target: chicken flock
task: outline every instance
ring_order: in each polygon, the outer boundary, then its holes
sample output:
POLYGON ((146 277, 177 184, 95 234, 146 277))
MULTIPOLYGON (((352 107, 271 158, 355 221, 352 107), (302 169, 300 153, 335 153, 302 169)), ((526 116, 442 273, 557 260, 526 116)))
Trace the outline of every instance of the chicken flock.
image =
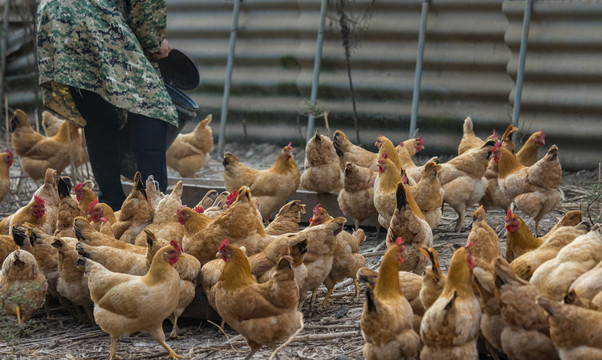
MULTIPOLYGON (((425 147, 422 137, 395 144, 383 135, 376 139, 377 154, 351 143, 342 131, 336 131, 331 139, 317 132, 306 145, 303 172, 296 164, 291 143, 283 147, 270 169, 253 169, 228 152, 223 158, 225 192, 212 190, 190 207, 182 203, 183 184, 180 180, 167 195, 160 192, 153 178, 144 179, 136 172, 132 189, 118 212, 98 201, 91 183, 72 184, 61 172, 71 163, 84 164, 87 156, 80 129, 67 122, 53 122, 50 114, 43 116, 46 136, 33 131, 24 112, 16 110, 12 123, 12 146, 24 172, 33 179, 43 181, 29 203, 0 221, 0 251, 3 262, 0 274, 0 304, 7 314, 16 316, 20 324, 56 299, 68 312, 82 321, 96 322, 110 337, 110 359, 116 358, 116 339, 138 331, 148 334, 164 348, 171 359, 180 357, 166 342, 162 324, 168 317, 173 325, 170 338, 178 337, 178 320, 200 289, 225 323, 242 335, 250 348, 247 359, 264 347, 272 348, 274 356, 304 328, 304 312, 312 312, 318 290, 323 284, 328 291, 321 305, 326 307, 336 285, 350 278, 358 298, 364 288, 365 299, 358 329, 364 339, 363 354, 366 359, 476 359, 488 353, 493 359, 602 359, 602 242, 599 224, 584 223, 581 210, 568 211, 548 233, 540 234, 539 221, 560 205, 562 173, 558 147, 552 144, 540 160, 536 151, 546 143, 543 130, 533 133, 518 152, 511 136, 519 130, 510 124, 501 137, 494 133, 484 141, 474 135, 472 119, 466 118, 457 156, 442 164, 436 157, 418 166, 413 157, 425 147), (441 268, 432 229, 440 226, 445 203, 459 215, 450 232, 464 231, 466 210, 475 205, 467 241, 454 250, 446 275, 441 268), (335 195, 344 217, 332 217, 320 203, 313 207, 309 227, 299 228, 306 205, 294 197, 298 189, 335 195), (386 249, 376 269, 368 267, 359 247, 367 237, 359 225, 372 218, 386 249), (503 255, 498 234, 487 224, 487 209, 505 210, 506 250, 503 255), (353 231, 344 230, 348 220, 354 223, 353 231), (532 231, 519 212, 529 217, 532 231)), ((190 133, 179 135, 167 152, 167 164, 185 177, 193 177, 206 162, 213 147, 209 116, 190 133)), ((16 156, 8 148, 0 162, 0 198, 9 192, 8 171, 16 156)))

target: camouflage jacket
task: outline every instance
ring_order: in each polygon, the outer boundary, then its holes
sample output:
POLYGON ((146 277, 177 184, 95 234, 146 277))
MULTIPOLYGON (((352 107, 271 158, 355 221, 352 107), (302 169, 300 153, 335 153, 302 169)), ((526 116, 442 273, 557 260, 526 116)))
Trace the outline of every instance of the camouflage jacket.
POLYGON ((37 11, 37 49, 39 73, 39 82, 44 91, 44 106, 83 126, 85 122, 77 110, 68 90, 68 86, 96 92, 119 109, 162 120, 177 126, 177 113, 163 82, 152 53, 159 51, 161 43, 166 34, 166 0, 41 0, 37 11))

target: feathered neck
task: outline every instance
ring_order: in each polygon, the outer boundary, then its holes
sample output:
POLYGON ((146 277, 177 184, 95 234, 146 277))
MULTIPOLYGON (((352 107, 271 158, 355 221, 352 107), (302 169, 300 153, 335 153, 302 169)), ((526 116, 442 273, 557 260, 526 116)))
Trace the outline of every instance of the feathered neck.
POLYGON ((252 275, 249 262, 247 258, 240 248, 234 246, 230 246, 231 252, 231 256, 226 262, 220 280, 224 289, 228 289, 230 290, 239 288, 253 284, 255 281, 252 275))
POLYGON ((384 159, 386 166, 383 173, 379 174, 380 180, 379 178, 379 183, 382 188, 387 189, 397 189, 397 184, 401 182, 402 178, 400 172, 391 160, 388 158, 384 159))
POLYGON ((160 248, 155 254, 152 261, 148 271, 143 277, 142 280, 145 284, 149 285, 153 285, 162 282, 169 274, 171 266, 167 261, 164 254, 164 248, 160 248))
POLYGON ((196 233, 205 228, 210 221, 212 220, 207 216, 203 214, 198 213, 192 209, 188 208, 184 208, 180 211, 184 211, 189 215, 189 219, 185 222, 184 228, 187 235, 191 235, 196 233))
POLYGON ((514 157, 514 155, 504 148, 499 148, 498 171, 498 177, 502 179, 515 172, 525 167, 514 157))
POLYGON ((278 157, 276 161, 269 170, 280 174, 293 171, 297 166, 292 156, 288 157, 284 156, 282 152, 278 157))
POLYGON ((518 218, 520 223, 518 229, 513 232, 508 232, 508 242, 520 247, 524 249, 534 249, 540 246, 543 242, 543 240, 538 238, 533 235, 526 224, 522 218, 518 218))
POLYGON ((441 296, 445 296, 455 291, 458 291, 458 295, 463 294, 472 293, 472 274, 469 266, 467 257, 468 255, 466 248, 461 248, 455 251, 450 262, 446 283, 441 296))
POLYGON ((390 298, 399 296, 403 296, 401 290, 399 283, 399 263, 397 260, 397 253, 400 251, 398 246, 394 244, 388 249, 383 258, 376 282, 374 292, 377 297, 384 298, 390 298))

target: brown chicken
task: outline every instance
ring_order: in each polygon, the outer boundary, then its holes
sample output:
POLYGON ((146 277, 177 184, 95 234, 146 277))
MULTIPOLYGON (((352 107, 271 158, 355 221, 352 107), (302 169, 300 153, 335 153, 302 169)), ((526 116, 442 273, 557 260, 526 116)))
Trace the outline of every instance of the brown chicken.
POLYGON ((0 223, 0 228, 2 228, 2 234, 12 234, 12 228, 25 223, 29 223, 41 229, 43 229, 46 222, 46 217, 45 202, 41 197, 34 195, 33 199, 26 205, 13 214, 4 219, 0 223))
POLYGON ((0 265, 8 255, 12 252, 18 249, 19 247, 15 242, 12 235, 0 235, 0 265))
POLYGON ((442 292, 446 282, 447 276, 442 271, 438 259, 437 251, 431 247, 422 247, 421 252, 430 259, 431 266, 426 268, 423 278, 423 284, 420 291, 419 296, 425 310, 427 310, 436 300, 442 292))
POLYGON ((542 188, 549 189, 556 189, 560 186, 562 174, 561 166, 558 157, 558 146, 552 145, 544 157, 533 165, 528 167, 523 166, 508 150, 501 148, 499 142, 492 150, 494 155, 494 159, 498 165, 498 180, 500 189, 508 198, 513 199, 517 196, 528 192, 532 192, 542 188))
POLYGON ((550 338, 548 318, 544 310, 535 303, 539 292, 537 288, 517 276, 503 258, 499 257, 495 264, 495 275, 496 297, 499 302, 502 316, 507 325, 501 332, 501 343, 503 351, 511 359, 539 360, 552 359, 558 359, 558 354, 550 338))
MULTIPOLYGON (((379 151, 378 150, 377 158, 380 159, 387 156, 390 160, 394 163, 399 173, 403 168, 395 147, 391 141, 391 140, 381 134, 376 140, 375 145, 379 151)), ((378 162, 377 165, 377 170, 378 168, 378 162)))
POLYGON ((562 227, 567 226, 576 226, 582 222, 582 210, 572 210, 565 213, 562 217, 546 234, 542 236, 542 239, 545 240, 551 236, 555 231, 562 227))
POLYGON ((301 220, 301 215, 306 213, 304 204, 302 204, 300 200, 293 200, 283 206, 279 211, 272 222, 264 229, 267 235, 280 235, 288 233, 295 233, 299 231, 299 223, 301 220))
POLYGON ((356 230, 359 229, 359 225, 365 220, 369 218, 374 218, 377 228, 377 233, 380 234, 380 225, 377 220, 378 216, 378 212, 374 205, 374 184, 376 177, 376 173, 369 169, 347 162, 344 169, 344 187, 339 193, 337 199, 339 207, 346 216, 353 218, 356 230))
MULTIPOLYGON (((177 324, 179 318, 187 307, 191 304, 195 297, 195 291, 201 268, 200 262, 194 257, 188 254, 182 253, 179 257, 178 261, 173 265, 180 277, 179 298, 178 304, 174 312, 170 317, 173 327, 169 338, 174 338, 178 336, 178 328, 177 324)), ((146 229, 143 231, 147 236, 147 246, 148 250, 146 257, 146 261, 147 269, 151 267, 154 256, 162 247, 161 242, 158 242, 156 236, 150 231, 146 229)))
POLYGON ((333 136, 333 144, 339 158, 341 169, 344 169, 346 163, 349 162, 359 166, 369 168, 373 171, 378 171, 377 163, 378 159, 378 154, 375 153, 358 146, 351 143, 344 132, 337 130, 333 136))
POLYGON ((85 183, 80 183, 75 186, 74 191, 76 198, 79 203, 80 207, 85 210, 86 209, 90 210, 90 204, 94 201, 98 201, 96 196, 92 189, 85 183))
POLYGON ((64 120, 58 118, 48 111, 43 111, 42 116, 42 126, 44 130, 44 134, 48 137, 52 137, 58 133, 60 128, 64 121, 64 120))
MULTIPOLYGON (((359 252, 361 243, 365 240, 366 237, 363 230, 359 229, 352 234, 342 230, 336 237, 335 255, 333 261, 332 267, 330 272, 324 281, 324 284, 328 290, 323 302, 323 307, 327 304, 336 284, 348 278, 353 279, 356 290, 356 297, 359 297, 359 288, 356 277, 358 269, 365 266, 365 258, 359 252)), ((310 221, 310 227, 330 222, 335 219, 319 204, 313 210, 314 215, 310 221)))
POLYGON ((585 309, 572 305, 563 304, 545 296, 541 296, 536 299, 538 305, 545 309, 546 313, 550 316, 549 321, 551 338, 558 351, 559 355, 561 359, 574 359, 593 360, 602 358, 602 312, 585 309))
POLYGON ((414 157, 416 154, 424 149, 424 142, 421 135, 420 137, 410 139, 400 142, 399 146, 402 146, 407 150, 410 157, 414 157))
POLYGON ((139 331, 149 334, 167 351, 170 358, 176 358, 180 357, 165 342, 165 337, 162 326, 163 321, 173 313, 178 305, 180 285, 180 278, 173 266, 177 261, 182 252, 178 244, 174 241, 169 245, 161 248, 154 256, 148 271, 144 276, 140 276, 111 272, 97 262, 84 258, 79 258, 77 264, 86 274, 88 281, 89 293, 95 305, 94 310, 94 318, 97 324, 111 336, 110 360, 115 359, 115 347, 117 338, 139 331))
POLYGON ((480 326, 481 334, 485 341, 486 347, 490 354, 495 358, 499 358, 503 351, 501 339, 501 335, 504 329, 507 325, 501 314, 501 310, 499 302, 495 295, 495 284, 493 271, 484 269, 476 266, 473 268, 474 282, 479 296, 479 300, 483 314, 482 314, 480 326))
POLYGON ((444 195, 444 191, 441 185, 438 175, 442 167, 434 162, 428 162, 425 166, 423 175, 418 183, 414 186, 410 187, 410 191, 418 206, 423 214, 426 221, 431 228, 435 228, 440 222, 442 215, 441 209, 444 195))
POLYGON ((57 292, 63 297, 69 300, 73 306, 76 313, 81 322, 82 316, 79 307, 83 308, 89 320, 92 321, 93 317, 92 313, 94 304, 91 299, 87 281, 82 270, 77 267, 78 254, 75 248, 77 240, 70 238, 64 238, 60 239, 55 237, 52 241, 52 246, 58 250, 58 268, 60 275, 57 282, 57 292))
POLYGON ((595 267, 579 276, 571 285, 568 291, 569 294, 573 293, 580 299, 590 301, 600 293, 602 292, 602 260, 595 267))
MULTIPOLYGON (((177 210, 182 207, 182 202, 181 198, 183 190, 183 186, 182 181, 178 181, 169 195, 165 197, 157 204, 151 224, 147 225, 144 229, 152 232, 159 241, 159 245, 164 246, 168 244, 170 240, 175 240, 181 245, 184 234, 184 229, 178 221, 177 216, 177 210)), ((146 243, 147 234, 143 231, 136 236, 134 243, 143 247, 146 243)))
POLYGON ((517 159, 525 166, 530 166, 534 164, 537 160, 538 149, 544 145, 545 145, 545 135, 543 129, 539 131, 534 133, 530 136, 520 150, 516 154, 517 159))
POLYGON ((179 223, 179 224, 183 225, 184 232, 184 236, 182 239, 182 243, 186 242, 189 238, 196 234, 200 231, 204 229, 212 220, 207 216, 198 208, 191 209, 185 206, 181 206, 176 212, 176 217, 179 223))
MULTIPOLYGON (((268 281, 271 275, 276 269, 283 248, 289 248, 290 254, 294 260, 295 254, 304 255, 307 251, 307 230, 296 233, 292 233, 275 236, 271 240, 262 251, 249 257, 248 258, 253 275, 254 275, 260 284, 268 281)), ((307 270, 303 270, 305 275, 301 274, 297 277, 298 270, 293 266, 295 273, 295 278, 299 287, 303 285, 306 275, 307 270)), ((301 267, 306 268, 303 263, 301 267)))
POLYGON ((134 176, 134 183, 130 193, 123 203, 116 223, 112 227, 116 238, 127 243, 134 244, 136 237, 147 226, 152 222, 154 214, 154 209, 148 198, 144 184, 142 181, 140 172, 136 172, 134 176))
POLYGON ((300 178, 300 183, 303 189, 320 193, 332 193, 337 194, 343 186, 339 161, 337 154, 331 140, 327 137, 323 135, 322 136, 316 128, 315 136, 310 139, 306 145, 305 152, 304 170, 300 178))
POLYGON ((505 222, 505 226, 507 231, 506 250, 505 259, 510 263, 515 259, 524 254, 539 247, 543 243, 542 239, 538 238, 533 235, 524 221, 519 215, 515 213, 509 208, 507 212, 507 216, 505 222))
POLYGON ((559 206, 563 199, 563 195, 560 189, 543 189, 532 192, 518 195, 514 200, 517 208, 532 219, 531 220, 535 222, 535 233, 539 234, 539 222, 546 214, 550 213, 559 206))
POLYGON ((51 168, 56 169, 59 174, 75 159, 73 155, 77 154, 81 147, 81 138, 78 127, 72 123, 67 121, 62 124, 57 134, 52 137, 47 137, 34 131, 30 124, 26 113, 19 109, 15 111, 14 116, 11 121, 12 139, 12 144, 24 172, 35 181, 42 180, 47 168, 51 168))
POLYGON ((557 228, 540 246, 533 250, 527 252, 514 259, 510 264, 513 269, 520 278, 529 281, 536 269, 546 262, 555 258, 561 249, 572 242, 579 236, 586 234, 589 228, 586 223, 575 226, 565 226, 557 228))
POLYGON ((493 263, 497 257, 501 256, 500 241, 496 233, 488 224, 485 215, 485 211, 482 206, 473 212, 473 222, 471 231, 468 236, 467 243, 472 243, 473 245, 471 250, 475 265, 487 270, 493 270, 493 263))
POLYGON ((483 196, 486 190, 487 180, 483 177, 486 171, 494 142, 493 140, 489 140, 480 147, 467 151, 445 163, 441 164, 440 179, 444 192, 444 197, 443 201, 448 204, 459 214, 454 229, 457 233, 464 229, 464 220, 466 208, 478 202, 483 196))
POLYGON ((264 221, 268 223, 273 213, 287 202, 288 199, 295 193, 299 186, 300 180, 300 173, 293 157, 293 148, 289 142, 289 145, 285 146, 280 153, 275 163, 269 169, 263 170, 254 169, 242 163, 231 153, 227 152, 223 158, 225 188, 230 192, 237 190, 244 185, 248 186, 251 192, 259 201, 259 210, 264 221))
POLYGON ((0 203, 6 196, 10 190, 10 181, 9 170, 13 163, 14 156, 11 150, 7 148, 6 152, 0 153, 1 160, 0 163, 0 203))
POLYGON ((71 197, 68 186, 62 178, 59 178, 58 183, 58 190, 60 198, 60 202, 58 208, 58 217, 56 227, 55 236, 60 237, 75 237, 75 233, 73 229, 73 223, 75 218, 79 216, 86 216, 86 212, 81 208, 76 200, 71 197))
POLYGON ((277 343, 289 340, 303 329, 303 315, 297 309, 297 304, 299 300, 299 290, 295 279, 290 255, 283 253, 278 262, 277 269, 268 282, 260 284, 254 279, 250 269, 249 261, 240 248, 224 240, 219 247, 219 253, 225 262, 225 266, 218 282, 214 288, 217 311, 223 320, 242 335, 251 349, 248 358, 264 346, 274 348, 277 343))
POLYGON ((535 270, 529 282, 536 286, 542 295, 546 295, 558 301, 562 299, 565 294, 569 292, 569 288, 574 281, 581 275, 593 268, 602 260, 602 246, 601 237, 598 224, 596 224, 589 233, 578 237, 560 250, 555 258, 543 264, 535 270))
POLYGON ((115 214, 111 207, 105 203, 100 203, 96 200, 93 200, 90 204, 88 210, 88 216, 95 229, 102 232, 101 228, 108 226, 109 233, 114 236, 112 230, 112 224, 116 223, 117 221, 115 214))
POLYGON ((213 138, 210 124, 212 120, 212 116, 210 113, 204 120, 200 121, 192 132, 185 134, 179 134, 167 150, 166 155, 167 166, 177 170, 181 177, 190 177, 195 178, 198 171, 209 161, 210 153, 213 149, 213 138))
POLYGON ((36 260, 32 254, 24 250, 17 249, 8 255, 2 264, 0 275, 0 299, 4 310, 7 314, 16 316, 20 325, 31 317, 34 312, 43 306, 45 300, 48 284, 44 275, 40 270, 36 260))
POLYGON ((214 255, 223 239, 227 238, 234 244, 245 247, 249 256, 259 252, 266 246, 268 239, 262 224, 257 214, 257 209, 254 202, 251 199, 251 193, 248 187, 242 186, 236 199, 219 217, 209 222, 203 230, 198 232, 191 236, 186 235, 183 240, 183 248, 185 252, 194 256, 200 261, 202 266, 203 265, 216 257, 214 255))
POLYGON ((407 190, 406 185, 399 183, 396 192, 396 208, 391 219, 386 238, 386 243, 388 247, 395 243, 396 239, 400 237, 404 240, 406 251, 405 259, 401 266, 400 270, 411 272, 422 275, 428 263, 428 259, 421 251, 422 246, 432 247, 433 243, 433 236, 431 228, 428 224, 421 216, 420 210, 415 206, 411 206, 411 194, 407 190))
POLYGON ((447 280, 443 291, 439 297, 425 313, 421 324, 420 337, 424 344, 420 355, 420 359, 478 359, 478 352, 476 347, 482 312, 478 301, 473 291, 472 278, 473 261, 470 252, 470 244, 455 251, 450 261, 447 280))
POLYGON ((383 153, 384 157, 379 159, 378 163, 379 171, 375 180, 374 187, 374 206, 378 212, 378 221, 381 226, 388 229, 391 221, 391 218, 396 208, 396 197, 397 185, 401 183, 402 179, 401 175, 394 163, 388 158, 386 153, 383 153))
POLYGON ((60 199, 57 186, 58 180, 58 174, 54 169, 48 168, 45 173, 43 185, 38 188, 33 194, 44 200, 45 213, 46 219, 45 224, 41 226, 41 229, 48 234, 53 234, 56 228, 58 217, 58 210, 60 199))
POLYGON ((146 246, 139 246, 115 239, 115 237, 100 232, 94 229, 92 225, 83 217, 78 217, 74 219, 74 229, 77 240, 93 246, 110 246, 116 248, 121 249, 140 254, 146 254, 146 246))
POLYGON ((367 286, 366 297, 360 322, 362 334, 364 339, 363 354, 366 359, 416 359, 420 348, 420 338, 413 328, 412 320, 413 314, 410 304, 403 294, 399 284, 398 269, 404 260, 405 250, 402 239, 399 239, 389 248, 383 257, 377 279, 373 288, 367 286))

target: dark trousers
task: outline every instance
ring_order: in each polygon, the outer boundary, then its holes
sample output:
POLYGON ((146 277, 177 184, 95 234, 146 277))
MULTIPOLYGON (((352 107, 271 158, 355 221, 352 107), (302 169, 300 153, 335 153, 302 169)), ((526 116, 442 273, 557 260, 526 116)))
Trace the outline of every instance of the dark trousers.
POLYGON ((84 130, 92 170, 99 187, 99 201, 106 203, 115 210, 120 209, 125 197, 120 177, 122 174, 131 178, 136 170, 140 172, 144 182, 150 174, 159 182, 159 187, 162 192, 166 192, 167 184, 166 153, 166 133, 168 124, 164 121, 133 113, 128 113, 127 122, 124 128, 119 129, 119 121, 117 109, 96 93, 80 89, 71 88, 71 93, 77 108, 87 123, 84 130))

